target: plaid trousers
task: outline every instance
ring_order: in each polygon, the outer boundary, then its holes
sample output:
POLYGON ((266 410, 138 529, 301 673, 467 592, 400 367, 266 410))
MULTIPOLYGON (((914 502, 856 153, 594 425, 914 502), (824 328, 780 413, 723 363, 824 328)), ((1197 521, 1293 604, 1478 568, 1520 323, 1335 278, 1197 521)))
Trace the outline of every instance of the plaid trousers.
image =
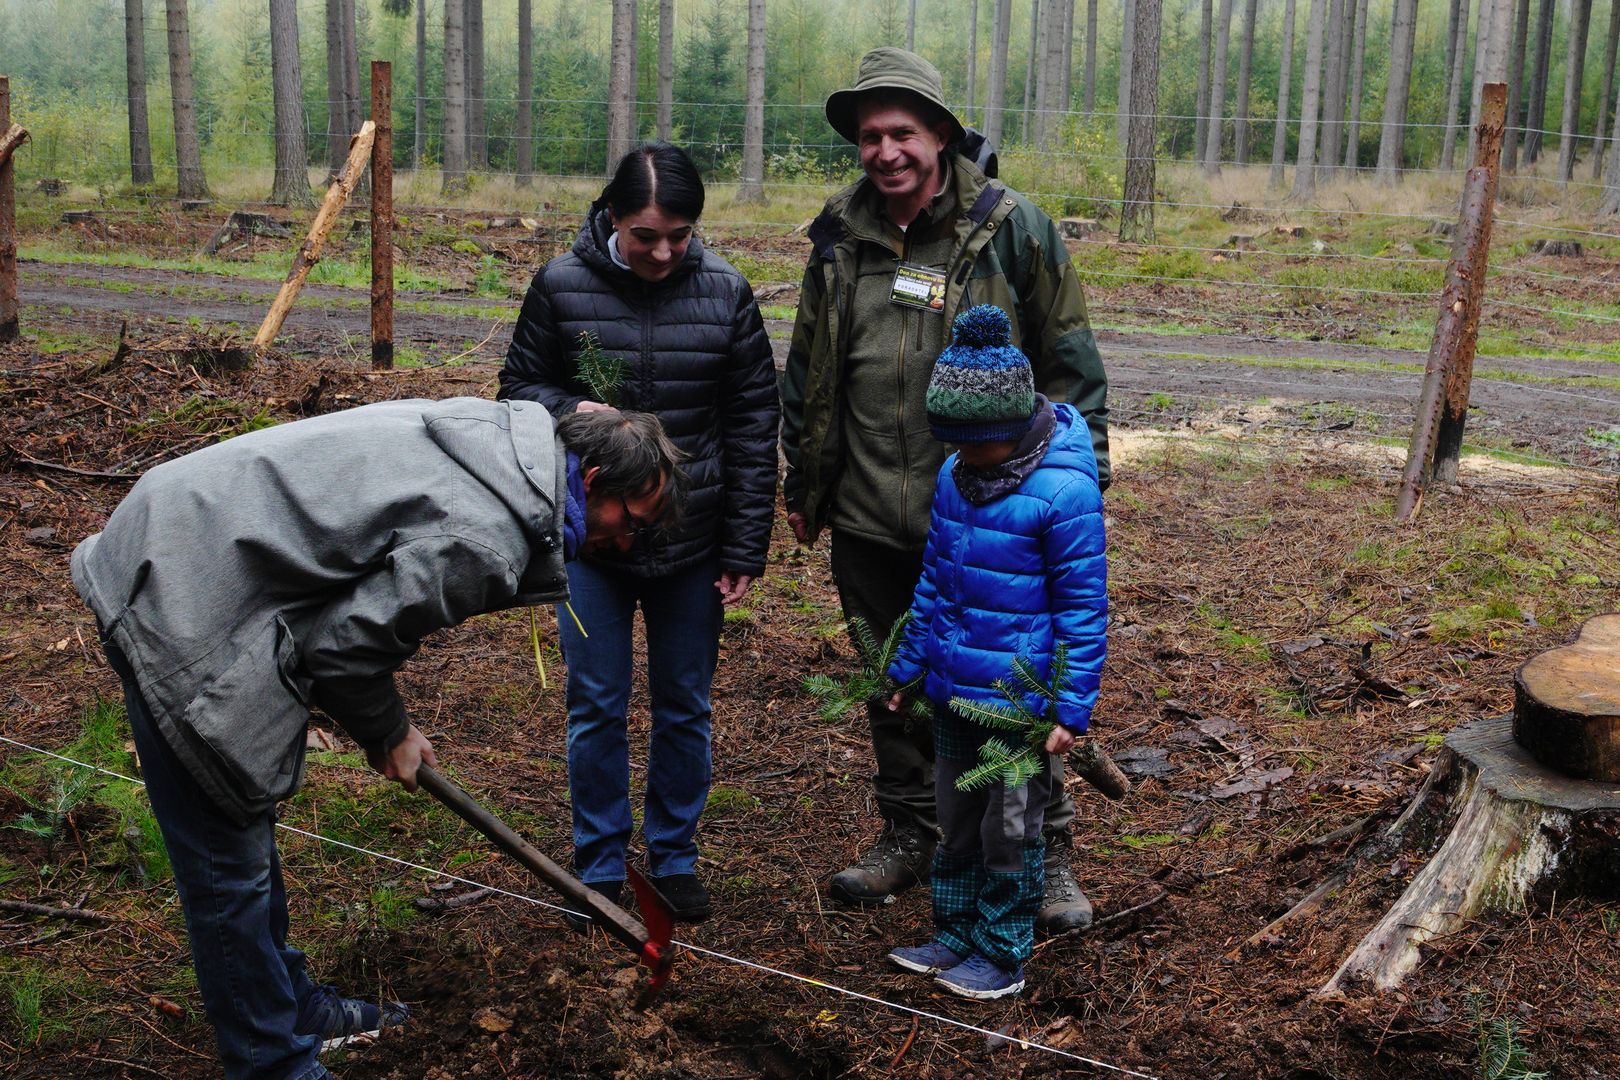
POLYGON ((940 756, 936 760, 936 802, 944 837, 935 854, 931 880, 935 939, 959 955, 980 954, 1008 971, 1018 969, 1033 952, 1034 924, 1044 895, 1044 844, 1041 834, 1043 814, 1049 798, 1050 772, 1039 774, 1023 787, 1011 789, 999 782, 967 792, 956 791, 955 779, 977 762, 940 756))

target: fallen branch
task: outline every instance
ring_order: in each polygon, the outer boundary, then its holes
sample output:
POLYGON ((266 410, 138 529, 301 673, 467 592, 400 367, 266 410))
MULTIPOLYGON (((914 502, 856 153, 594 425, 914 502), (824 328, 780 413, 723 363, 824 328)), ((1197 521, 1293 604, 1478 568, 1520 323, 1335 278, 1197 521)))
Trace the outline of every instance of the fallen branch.
POLYGON ((30 468, 57 472, 90 479, 134 482, 140 479, 140 473, 125 473, 84 470, 38 460, 19 452, 16 457, 20 463, 30 468))
POLYGON ((1315 889, 1286 912, 1262 928, 1226 954, 1226 959, 1235 959, 1246 949, 1262 943, 1287 924, 1303 917, 1314 914, 1323 906, 1330 894, 1344 886, 1348 880, 1348 869, 1335 872, 1321 882, 1315 889))
POLYGON ((14 913, 82 922, 102 924, 116 921, 113 916, 76 907, 57 907, 12 900, 0 900, 0 911, 9 911, 14 913))
POLYGON ((413 901, 413 906, 418 910, 426 913, 435 914, 458 909, 480 901, 495 893, 490 887, 480 887, 448 898, 428 897, 419 897, 413 901))

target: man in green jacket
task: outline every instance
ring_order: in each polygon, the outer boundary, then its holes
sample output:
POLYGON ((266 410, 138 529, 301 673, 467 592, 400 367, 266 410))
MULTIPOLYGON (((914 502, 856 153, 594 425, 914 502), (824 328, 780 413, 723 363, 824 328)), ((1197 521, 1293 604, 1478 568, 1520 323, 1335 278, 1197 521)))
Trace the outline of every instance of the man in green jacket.
MULTIPOLYGON (((806 269, 784 383, 782 441, 788 467, 784 490, 791 526, 802 544, 830 529, 832 569, 846 617, 861 617, 880 638, 907 609, 919 576, 935 480, 946 451, 931 435, 923 401, 934 361, 946 344, 954 315, 974 304, 993 303, 1010 314, 1014 342, 1031 358, 1037 390, 1051 400, 1071 402, 1088 421, 1102 486, 1109 482, 1105 376, 1076 274, 1053 221, 1024 197, 991 179, 962 151, 967 132, 943 102, 939 73, 926 59, 886 46, 861 57, 855 87, 833 93, 824 106, 831 127, 857 147, 865 177, 832 197, 809 231, 814 248, 806 269)), ((868 710, 877 765, 874 794, 885 824, 876 844, 830 882, 830 893, 844 903, 881 904, 927 876, 938 832, 933 793, 933 741, 928 725, 906 720, 877 704, 868 710)), ((1052 757, 1054 803, 1046 809, 1047 889, 1037 928, 1048 934, 1090 925, 1092 910, 1069 869, 1074 805, 1061 782, 1061 758, 1052 757)))

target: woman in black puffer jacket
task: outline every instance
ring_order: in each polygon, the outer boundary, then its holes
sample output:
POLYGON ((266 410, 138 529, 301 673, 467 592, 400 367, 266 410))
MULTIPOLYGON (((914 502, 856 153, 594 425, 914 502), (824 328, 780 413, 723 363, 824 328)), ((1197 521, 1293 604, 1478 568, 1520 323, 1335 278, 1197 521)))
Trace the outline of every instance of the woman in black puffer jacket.
POLYGON ((499 397, 536 400, 557 416, 614 406, 655 413, 686 457, 687 495, 680 523, 669 533, 629 532, 616 552, 589 555, 568 564, 572 612, 559 611, 559 632, 568 669, 568 753, 576 868, 582 880, 614 900, 620 897, 632 825, 626 716, 632 675, 631 625, 639 603, 646 630, 652 720, 643 825, 651 877, 679 919, 695 921, 710 913, 710 899, 694 872, 697 851, 694 835, 710 781, 710 693, 724 606, 739 601, 764 568, 774 509, 778 404, 772 352, 748 281, 693 234, 705 200, 702 182, 686 153, 666 143, 648 142, 628 154, 591 210, 571 250, 540 269, 528 290, 500 378, 499 397), (587 340, 623 365, 615 388, 594 394, 578 363, 587 340))

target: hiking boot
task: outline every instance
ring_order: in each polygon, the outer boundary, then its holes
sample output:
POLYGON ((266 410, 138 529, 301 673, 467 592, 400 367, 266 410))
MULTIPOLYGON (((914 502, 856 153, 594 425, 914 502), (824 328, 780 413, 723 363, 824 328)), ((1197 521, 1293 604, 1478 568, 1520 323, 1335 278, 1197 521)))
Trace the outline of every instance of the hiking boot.
POLYGON ((930 975, 956 967, 965 959, 948 947, 936 941, 930 941, 922 945, 896 948, 887 954, 887 959, 902 969, 919 974, 930 975))
POLYGON ((341 996, 332 984, 317 985, 300 1005, 294 1028, 295 1034, 320 1036, 323 1040, 320 1053, 349 1044, 371 1042, 380 1036, 384 1029, 403 1025, 409 1016, 409 1009, 404 1003, 389 1001, 378 1004, 341 996))
POLYGON ((1045 882, 1043 900, 1035 923, 1037 933, 1043 936, 1051 936, 1089 928, 1093 921, 1093 907, 1075 880, 1070 864, 1072 852, 1072 840, 1066 836, 1060 839, 1049 837, 1046 849, 1044 867, 1045 882))
POLYGON ((993 1000, 1020 993, 1024 988, 1025 982, 1022 967, 1010 972, 984 957, 975 954, 956 966, 937 975, 935 982, 956 995, 977 1000, 993 1000))
POLYGON ((891 903, 895 895, 928 878, 936 844, 935 834, 913 820, 903 821, 888 821, 874 846, 858 858, 852 866, 833 876, 828 890, 835 901, 849 905, 874 905, 891 903))
POLYGON ((691 923, 701 922, 712 913, 712 898, 694 873, 680 873, 651 879, 651 884, 667 904, 673 921, 691 923))
MULTIPOLYGON (((614 904, 620 904, 624 882, 617 880, 586 883, 588 888, 598 893, 614 904)), ((571 930, 579 934, 587 934, 596 921, 591 916, 569 910, 563 912, 565 921, 571 930)))

